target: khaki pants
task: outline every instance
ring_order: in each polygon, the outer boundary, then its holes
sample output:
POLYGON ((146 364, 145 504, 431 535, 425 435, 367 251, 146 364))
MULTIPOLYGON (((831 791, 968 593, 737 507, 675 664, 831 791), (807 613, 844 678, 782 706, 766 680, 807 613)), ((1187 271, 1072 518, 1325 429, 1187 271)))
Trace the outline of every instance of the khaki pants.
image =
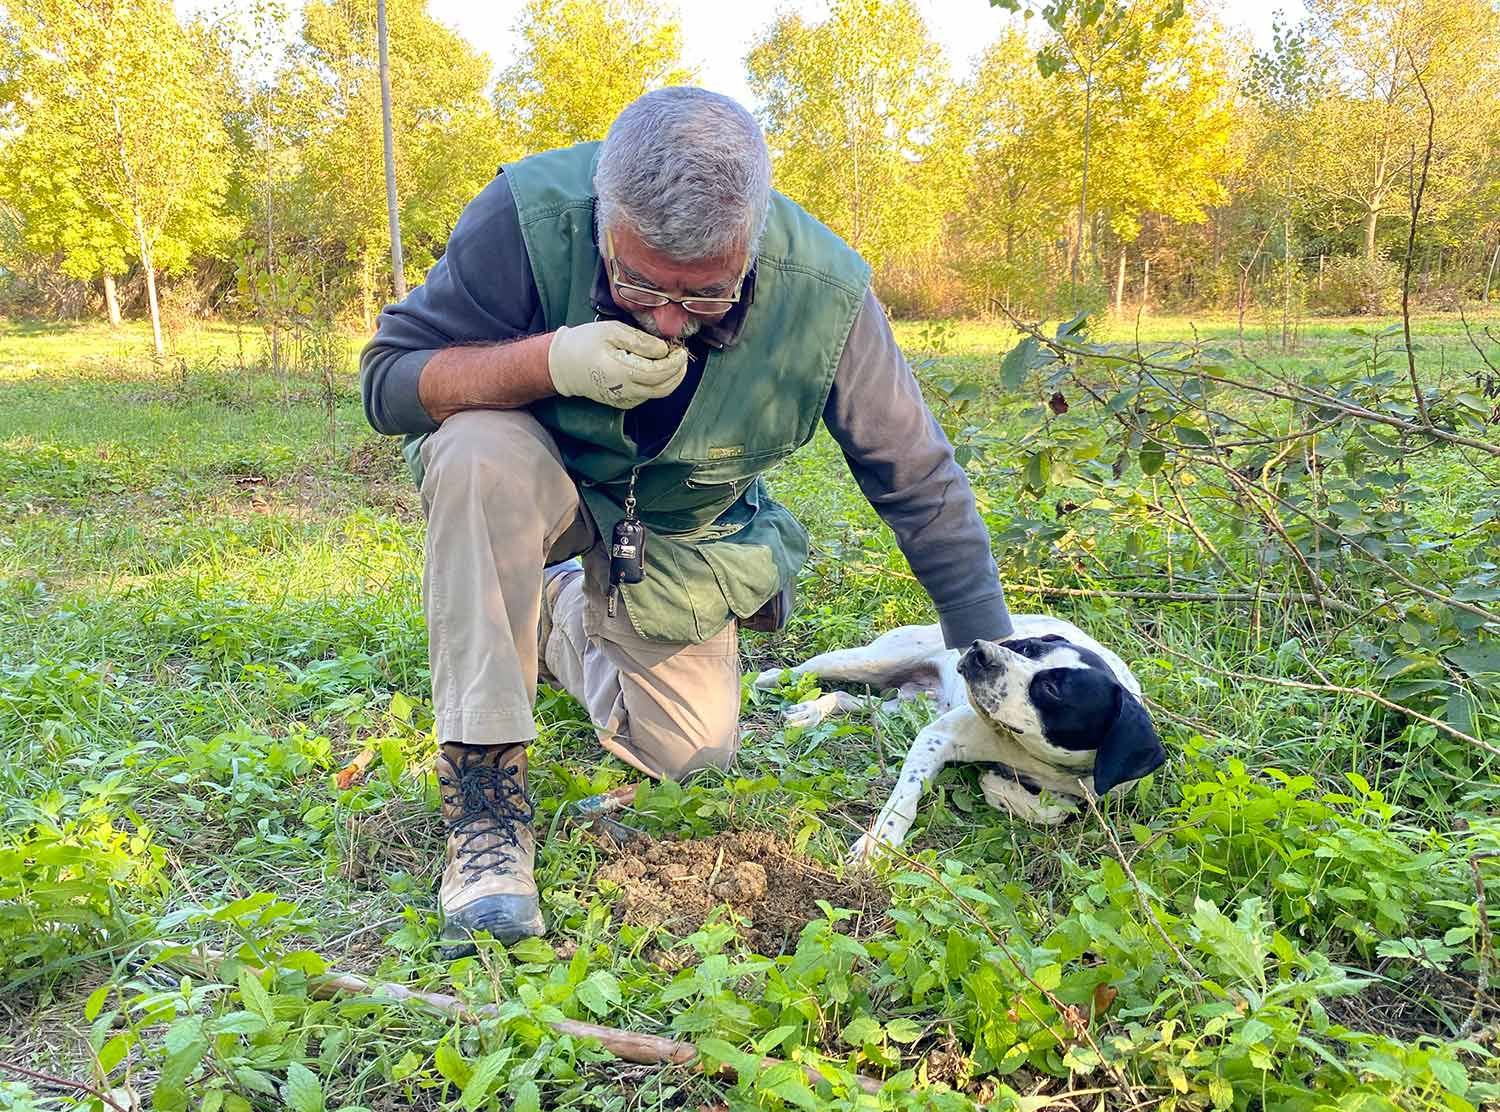
POLYGON ((425 475, 420 493, 428 521, 423 590, 429 637, 436 731, 439 743, 507 744, 536 738, 533 708, 540 648, 549 675, 586 707, 603 747, 650 776, 676 778, 708 765, 727 766, 737 750, 740 675, 735 622, 703 644, 654 642, 637 637, 621 604, 611 620, 601 593, 607 578, 607 560, 595 528, 549 434, 526 410, 474 411, 450 418, 420 446, 425 475), (583 551, 586 573, 553 582, 547 623, 541 622, 543 565, 583 551))

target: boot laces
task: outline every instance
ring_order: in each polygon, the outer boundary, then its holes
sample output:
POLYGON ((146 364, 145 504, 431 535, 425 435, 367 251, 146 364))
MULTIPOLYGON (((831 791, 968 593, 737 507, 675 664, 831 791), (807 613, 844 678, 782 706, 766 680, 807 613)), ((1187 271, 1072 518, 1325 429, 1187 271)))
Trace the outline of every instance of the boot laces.
POLYGON ((440 787, 452 790, 452 794, 445 793, 445 803, 461 805, 458 816, 447 823, 447 835, 460 838, 457 852, 461 870, 470 873, 479 873, 505 864, 513 858, 512 850, 520 850, 519 831, 530 826, 534 816, 534 804, 524 790, 518 764, 488 761, 483 753, 464 753, 459 761, 449 761, 454 777, 439 777, 440 787))

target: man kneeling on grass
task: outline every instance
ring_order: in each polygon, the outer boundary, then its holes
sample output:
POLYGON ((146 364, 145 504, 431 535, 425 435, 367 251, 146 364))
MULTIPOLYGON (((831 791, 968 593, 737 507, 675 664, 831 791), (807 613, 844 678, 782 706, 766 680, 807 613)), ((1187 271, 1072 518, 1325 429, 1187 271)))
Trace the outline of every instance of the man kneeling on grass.
POLYGON ((767 145, 752 116, 731 99, 693 88, 669 88, 645 95, 623 110, 604 141, 543 153, 506 166, 467 208, 425 284, 381 315, 378 332, 362 354, 362 391, 369 421, 378 432, 402 435, 428 520, 423 580, 448 857, 440 892, 450 956, 466 952, 472 931, 510 942, 544 931, 534 873, 533 803, 526 793, 526 744, 537 736, 532 710, 539 669, 585 705, 604 748, 651 777, 679 778, 705 766, 728 766, 738 746, 739 682, 738 623, 773 629, 783 620, 808 536, 788 511, 769 497, 760 475, 811 438, 821 417, 843 450, 856 482, 889 526, 936 607, 948 646, 1006 637, 1012 628, 987 537, 969 486, 893 338, 862 259, 824 226, 771 188, 767 145), (644 533, 644 577, 623 547, 611 572, 610 545, 644 533))

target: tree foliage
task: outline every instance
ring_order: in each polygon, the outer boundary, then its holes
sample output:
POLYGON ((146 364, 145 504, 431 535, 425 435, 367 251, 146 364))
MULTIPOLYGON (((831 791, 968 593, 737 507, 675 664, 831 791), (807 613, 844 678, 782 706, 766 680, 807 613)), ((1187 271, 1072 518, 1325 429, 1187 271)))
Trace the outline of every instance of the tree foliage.
POLYGON ((1316 101, 1307 168, 1309 184, 1326 202, 1331 223, 1359 223, 1365 260, 1374 263, 1380 248, 1379 234, 1389 218, 1404 215, 1411 167, 1425 145, 1428 96, 1436 114, 1437 140, 1425 204, 1430 214, 1440 221, 1467 193, 1495 138, 1494 103, 1500 53, 1500 15, 1487 0, 1313 0, 1310 6, 1317 64, 1331 79, 1330 93, 1316 101))
MULTIPOLYGON (((1017 15, 967 74, 951 73, 914 0, 833 0, 823 15, 777 14, 747 48, 746 73, 775 158, 775 184, 827 222, 875 265, 877 290, 896 313, 946 315, 1001 306, 1038 313, 1134 302, 1234 309, 1241 319, 1278 316, 1289 347, 1304 308, 1357 312, 1379 307, 1410 253, 1418 292, 1444 303, 1500 292, 1500 18, 1491 0, 1310 0, 1307 19, 1281 26, 1259 51, 1225 28, 1211 0, 991 0, 1017 15), (1434 135, 1420 228, 1408 238, 1409 199, 1430 114, 1434 135)), ((8 288, 92 289, 157 269, 199 284, 220 304, 289 320, 308 299, 369 321, 392 285, 382 179, 374 0, 310 0, 293 32, 287 0, 240 0, 232 17, 180 26, 165 0, 44 0, 0 17, 0 242, 8 288)), ((519 49, 500 69, 428 14, 426 0, 390 0, 396 174, 408 281, 417 281, 441 251, 458 214, 506 158, 602 136, 622 106, 648 89, 694 79, 681 60, 681 27, 666 0, 528 0, 516 21, 519 49)))
POLYGON ((650 89, 691 82, 693 74, 681 65, 681 26, 658 0, 528 0, 515 25, 522 43, 516 58, 502 71, 494 97, 507 158, 604 137, 611 122, 624 106, 650 89))
POLYGON ((220 217, 227 159, 225 129, 207 87, 203 52, 161 0, 100 0, 84 4, 63 0, 42 0, 14 12, 19 78, 25 92, 12 101, 17 132, 3 150, 5 193, 20 215, 26 240, 34 249, 57 252, 64 272, 77 276, 119 273, 132 253, 145 271, 159 353, 162 348, 154 285, 156 268, 181 269, 193 253, 215 250, 226 227, 220 217))
MULTIPOLYGON (((374 0, 315 0, 305 8, 303 35, 289 76, 292 122, 300 155, 300 172, 291 189, 322 255, 352 267, 351 285, 368 320, 382 291, 388 289, 389 234, 384 185, 374 0)), ((492 113, 485 96, 489 62, 460 37, 427 14, 422 0, 391 0, 388 6, 397 185, 409 278, 418 279, 439 253, 461 209, 494 173, 500 156, 492 113)))
POLYGON ((896 253, 932 244, 944 229, 944 188, 951 182, 950 163, 937 141, 942 105, 948 89, 940 53, 912 0, 837 0, 826 20, 812 23, 796 13, 779 16, 750 52, 747 63, 751 86, 764 105, 763 113, 778 186, 821 218, 877 267, 896 253))

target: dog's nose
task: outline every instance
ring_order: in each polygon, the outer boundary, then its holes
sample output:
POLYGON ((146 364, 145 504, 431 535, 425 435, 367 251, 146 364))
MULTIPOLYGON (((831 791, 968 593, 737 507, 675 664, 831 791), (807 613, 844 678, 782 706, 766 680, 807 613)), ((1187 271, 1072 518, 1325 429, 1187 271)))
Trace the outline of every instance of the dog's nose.
POLYGON ((961 657, 958 667, 961 675, 968 679, 982 673, 985 669, 998 663, 998 655, 990 644, 982 640, 975 640, 961 657))

